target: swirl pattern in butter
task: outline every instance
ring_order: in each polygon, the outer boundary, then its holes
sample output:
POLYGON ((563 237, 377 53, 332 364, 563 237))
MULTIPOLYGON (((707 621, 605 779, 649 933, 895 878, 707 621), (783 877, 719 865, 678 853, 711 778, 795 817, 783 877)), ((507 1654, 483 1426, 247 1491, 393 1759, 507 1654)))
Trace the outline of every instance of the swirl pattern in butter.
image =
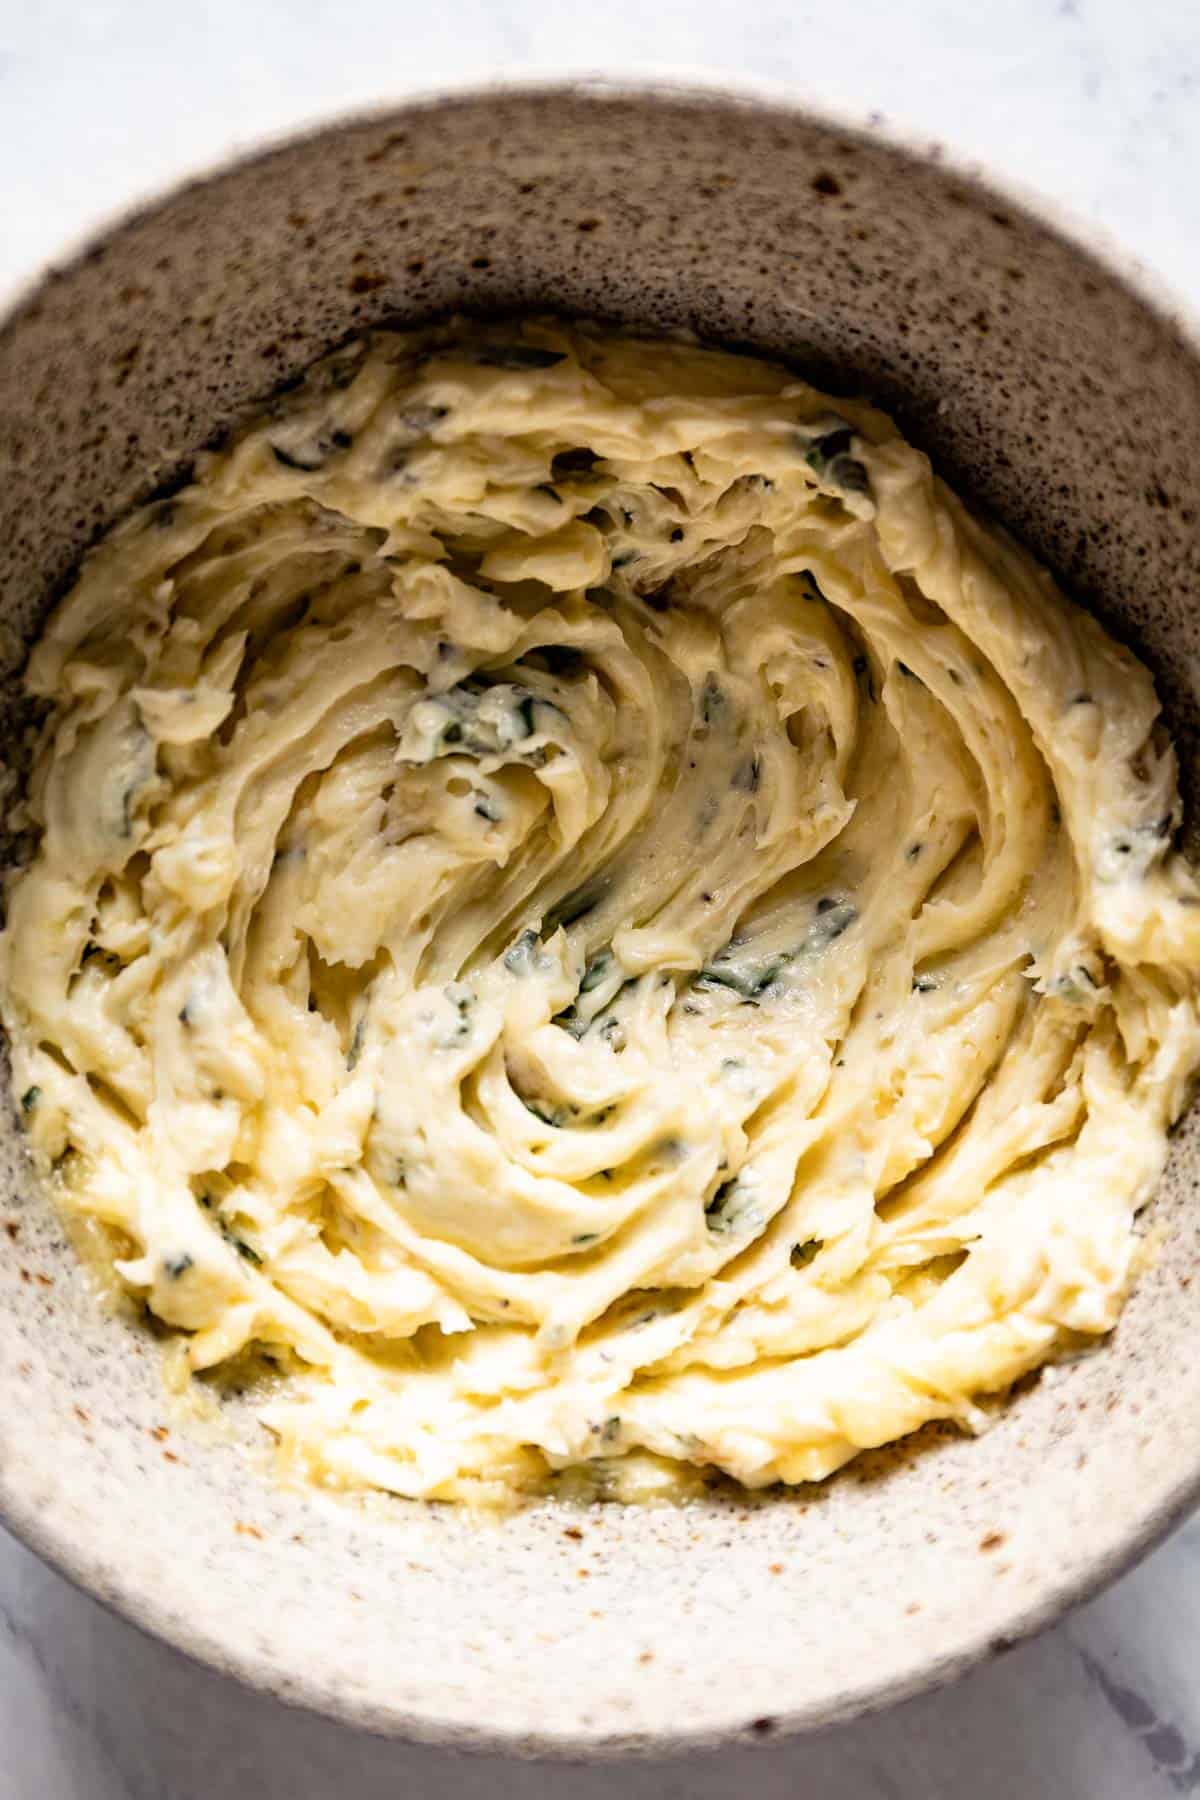
POLYGON ((815 1479, 934 1418, 981 1424, 988 1394, 1113 1324, 1136 1267, 1135 1218, 1151 1194, 1199 1057, 1200 894, 1178 852, 1176 772, 1148 673, 1003 535, 967 512, 884 417, 863 404, 829 400, 776 365, 695 346, 541 321, 369 335, 339 350, 198 465, 182 492, 139 509, 90 553, 30 659, 28 687, 50 703, 29 791, 38 850, 11 884, 0 977, 23 1119, 66 1204, 104 1226, 121 1280, 182 1338, 197 1372, 266 1346, 283 1369, 260 1416, 296 1466, 321 1482, 436 1498, 530 1490, 580 1467, 613 1494, 672 1490, 688 1470, 723 1471, 750 1486, 815 1479))

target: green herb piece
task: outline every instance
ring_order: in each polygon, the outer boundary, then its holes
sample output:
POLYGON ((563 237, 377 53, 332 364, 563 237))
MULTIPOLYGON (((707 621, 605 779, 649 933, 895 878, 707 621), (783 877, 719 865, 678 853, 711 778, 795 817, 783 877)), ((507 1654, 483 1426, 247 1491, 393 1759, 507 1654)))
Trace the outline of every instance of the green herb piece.
MULTIPOLYGON (((255 1267, 261 1267, 264 1259, 253 1247, 231 1229, 218 1212, 216 1222, 221 1235, 240 1256, 255 1267)), ((203 1194, 199 1203, 211 1211, 212 1202, 209 1196, 203 1194)))
POLYGON ((852 428, 844 424, 812 440, 801 438, 806 464, 821 478, 847 492, 869 493, 869 483, 865 464, 849 454, 854 436, 852 428))
POLYGON ((32 1085, 22 1094, 20 1102, 22 1112, 27 1115, 33 1111, 42 1097, 42 1089, 36 1085, 32 1085))
POLYGON ((573 1121, 576 1109, 568 1105, 555 1105, 540 1099, 519 1095, 526 1110, 543 1123, 553 1129, 561 1129, 573 1121))
POLYGON ((588 963, 581 978, 579 992, 583 994, 593 991, 610 975, 615 965, 615 959, 611 950, 607 949, 602 951, 588 963))
POLYGON ((728 1235, 739 1229, 746 1219, 748 1198, 740 1183, 740 1177, 733 1177, 721 1183, 705 1206, 705 1220, 709 1232, 717 1236, 728 1235))
POLYGON ((453 1008, 455 1016, 448 1032, 438 1040, 438 1047, 445 1049, 455 1048, 469 1038, 472 1028, 472 1013, 476 998, 474 992, 452 983, 443 990, 444 996, 453 1008))
POLYGON ((420 767, 450 752, 478 757, 512 755, 512 759, 533 763, 543 759, 541 747, 520 748, 537 730, 537 707, 564 718, 563 709, 551 700, 539 698, 523 685, 505 682, 491 684, 474 677, 416 703, 407 720, 401 737, 400 761, 420 767))
POLYGON ((1088 1004, 1098 991, 1098 985, 1088 968, 1082 964, 1077 964, 1067 973, 1054 979, 1047 990, 1050 994, 1068 1003, 1077 1005, 1088 1004))
POLYGON ((512 974, 523 977, 528 975, 546 959, 538 957, 539 939, 537 933, 531 929, 525 929, 504 954, 503 959, 504 967, 512 974))
POLYGON ((814 1259, 823 1246, 823 1240, 815 1237, 804 1242, 793 1245, 789 1257, 791 1266, 798 1269, 808 1266, 814 1259))
POLYGON ((700 694, 699 709, 702 723, 707 726, 714 724, 722 717, 727 708, 727 697, 715 673, 710 672, 706 677, 700 694))
POLYGON ((756 1003, 779 979, 789 965, 792 956, 786 952, 778 952, 762 958, 739 954, 740 947, 731 944, 703 967, 693 981, 695 987, 718 987, 730 990, 749 1003, 756 1003))
POLYGON ((858 910, 853 904, 826 896, 817 901, 815 909, 816 921, 802 949, 819 952, 842 935, 859 918, 858 910))

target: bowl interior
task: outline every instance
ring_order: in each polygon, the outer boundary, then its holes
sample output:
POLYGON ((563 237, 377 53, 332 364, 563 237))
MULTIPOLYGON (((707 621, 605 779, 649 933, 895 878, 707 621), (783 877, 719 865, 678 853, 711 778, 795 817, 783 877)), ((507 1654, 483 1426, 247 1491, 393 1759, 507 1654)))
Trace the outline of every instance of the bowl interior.
MULTIPOLYGON (((0 330, 0 661, 10 761, 20 767, 23 716, 13 678, 48 603, 88 541, 248 405, 357 326, 461 310, 583 313, 781 354, 834 391, 862 390, 890 410, 951 481, 992 510, 1152 664, 1188 775, 1200 726, 1200 551, 1191 450, 1200 437, 1200 363, 1184 337, 1107 267, 1007 200, 932 161, 801 114, 709 96, 551 91, 478 94, 339 125, 218 174, 127 220, 37 287, 0 330)), ((1165 1241, 1105 1352, 1035 1382, 980 1441, 937 1432, 863 1459, 822 1489, 763 1501, 569 1515, 549 1503, 499 1520, 397 1502, 350 1503, 275 1487, 246 1453, 254 1428, 231 1406, 228 1431, 201 1440, 178 1430, 167 1409, 155 1339, 105 1314, 26 1167, 16 1126, 6 1117, 0 1159, 0 1504, 15 1530, 88 1588, 187 1650, 276 1693, 383 1731, 524 1749, 632 1748, 814 1726, 930 1684, 1048 1619, 1070 1598, 1115 1572, 1186 1505, 1200 1478, 1200 1328, 1188 1287, 1200 1238, 1192 1195, 1200 1149, 1194 1124, 1181 1128, 1155 1212, 1165 1241)))

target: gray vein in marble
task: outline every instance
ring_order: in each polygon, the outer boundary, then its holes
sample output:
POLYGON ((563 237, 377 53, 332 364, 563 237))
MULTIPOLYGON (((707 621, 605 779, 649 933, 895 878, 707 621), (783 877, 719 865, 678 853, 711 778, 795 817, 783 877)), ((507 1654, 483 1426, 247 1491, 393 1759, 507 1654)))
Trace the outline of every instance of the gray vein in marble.
POLYGON ((1079 1650, 1080 1659, 1089 1676, 1123 1725, 1140 1740, 1156 1769, 1165 1772, 1175 1788, 1182 1793, 1191 1793, 1200 1788, 1200 1754, 1188 1744, 1176 1725, 1160 1718, 1151 1705, 1137 1689, 1123 1685, 1094 1657, 1084 1650, 1079 1650))

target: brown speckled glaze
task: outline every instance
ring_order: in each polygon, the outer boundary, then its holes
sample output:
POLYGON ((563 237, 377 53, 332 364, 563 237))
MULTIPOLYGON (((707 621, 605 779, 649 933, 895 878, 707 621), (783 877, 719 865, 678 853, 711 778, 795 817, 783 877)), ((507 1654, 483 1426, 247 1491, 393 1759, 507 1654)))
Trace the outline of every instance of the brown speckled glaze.
MULTIPOLYGON (((938 163, 801 114, 707 96, 558 91, 463 96, 337 126, 233 167, 131 218, 43 281, 0 329, 0 663, 11 670, 84 544, 249 404, 356 326, 459 309, 583 312, 646 327, 689 326, 713 339, 782 354, 830 388, 863 390, 892 410, 948 477, 1014 529, 1153 666, 1190 775, 1200 739, 1200 542, 1194 448, 1200 440, 1200 361, 1182 333, 1105 265, 1022 209, 938 163)), ((277 1695, 386 1732, 535 1753, 652 1749, 811 1728, 937 1683, 1047 1621, 1153 1541, 1200 1487, 1200 1207, 1194 1199, 1200 1140, 1194 1121, 1180 1131, 1155 1215, 1166 1239, 1106 1350, 1031 1386, 981 1441, 938 1432, 859 1462, 824 1488, 760 1502, 568 1514, 548 1505, 489 1523, 452 1508, 350 1503, 274 1487, 236 1445, 196 1443, 170 1421, 154 1338, 105 1315, 28 1173, 15 1126, 0 1134, 0 1504, 14 1530, 90 1590, 180 1647, 277 1695)))

